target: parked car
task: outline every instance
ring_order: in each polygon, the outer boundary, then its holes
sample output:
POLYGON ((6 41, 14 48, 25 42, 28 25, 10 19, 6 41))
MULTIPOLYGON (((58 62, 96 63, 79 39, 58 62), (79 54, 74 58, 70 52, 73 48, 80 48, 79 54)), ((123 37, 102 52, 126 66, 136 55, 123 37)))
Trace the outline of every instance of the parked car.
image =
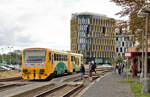
POLYGON ((0 72, 5 71, 7 70, 1 67, 0 68, 0 72))
POLYGON ((5 67, 12 69, 10 70, 15 70, 15 68, 11 65, 5 65, 5 67))
POLYGON ((4 65, 0 67, 6 70, 13 70, 5 65, 4 65))

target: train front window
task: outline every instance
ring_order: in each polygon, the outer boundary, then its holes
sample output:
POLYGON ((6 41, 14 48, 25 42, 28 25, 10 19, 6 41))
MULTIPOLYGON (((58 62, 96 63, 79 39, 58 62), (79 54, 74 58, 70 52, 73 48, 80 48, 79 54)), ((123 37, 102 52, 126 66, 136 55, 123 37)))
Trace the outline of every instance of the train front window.
POLYGON ((25 50, 24 53, 24 63, 26 67, 43 67, 45 62, 46 50, 25 50))

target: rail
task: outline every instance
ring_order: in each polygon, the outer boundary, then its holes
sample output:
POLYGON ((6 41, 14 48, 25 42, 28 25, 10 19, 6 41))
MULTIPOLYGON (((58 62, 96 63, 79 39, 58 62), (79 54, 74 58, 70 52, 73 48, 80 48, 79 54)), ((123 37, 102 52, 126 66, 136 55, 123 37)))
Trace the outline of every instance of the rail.
POLYGON ((67 87, 67 84, 63 84, 63 85, 57 87, 43 92, 39 94, 34 96, 35 97, 43 97, 58 90, 61 88, 65 87, 66 85, 67 87))

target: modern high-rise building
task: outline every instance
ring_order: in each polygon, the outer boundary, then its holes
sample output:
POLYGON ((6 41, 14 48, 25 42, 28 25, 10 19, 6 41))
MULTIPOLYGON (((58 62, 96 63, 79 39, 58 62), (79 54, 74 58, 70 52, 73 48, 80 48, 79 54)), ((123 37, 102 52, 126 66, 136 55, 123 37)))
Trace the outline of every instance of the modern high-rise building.
POLYGON ((99 14, 92 13, 86 12, 82 12, 84 13, 76 13, 72 14, 72 17, 70 22, 71 26, 70 34, 71 45, 71 51, 75 53, 79 53, 83 54, 84 58, 84 60, 87 64, 88 61, 94 61, 98 64, 110 63, 112 59, 116 54, 116 34, 114 29, 115 21, 113 18, 108 18, 107 16, 99 14))
POLYGON ((118 33, 120 32, 117 33, 116 31, 116 50, 117 56, 119 56, 124 57, 124 53, 128 51, 126 50, 130 47, 133 47, 133 43, 132 39, 133 35, 126 35, 123 33, 118 33))

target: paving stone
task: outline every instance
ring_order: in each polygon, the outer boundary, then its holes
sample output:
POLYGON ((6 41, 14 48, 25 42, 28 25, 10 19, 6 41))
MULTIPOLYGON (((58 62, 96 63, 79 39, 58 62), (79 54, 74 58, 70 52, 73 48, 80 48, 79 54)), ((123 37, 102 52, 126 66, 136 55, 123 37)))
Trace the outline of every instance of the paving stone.
POLYGON ((82 96, 83 97, 134 97, 132 93, 131 94, 130 85, 128 83, 124 83, 120 82, 120 80, 124 80, 122 79, 124 78, 119 75, 114 73, 109 73, 109 74, 97 81, 96 82, 96 83, 91 86, 82 96))

